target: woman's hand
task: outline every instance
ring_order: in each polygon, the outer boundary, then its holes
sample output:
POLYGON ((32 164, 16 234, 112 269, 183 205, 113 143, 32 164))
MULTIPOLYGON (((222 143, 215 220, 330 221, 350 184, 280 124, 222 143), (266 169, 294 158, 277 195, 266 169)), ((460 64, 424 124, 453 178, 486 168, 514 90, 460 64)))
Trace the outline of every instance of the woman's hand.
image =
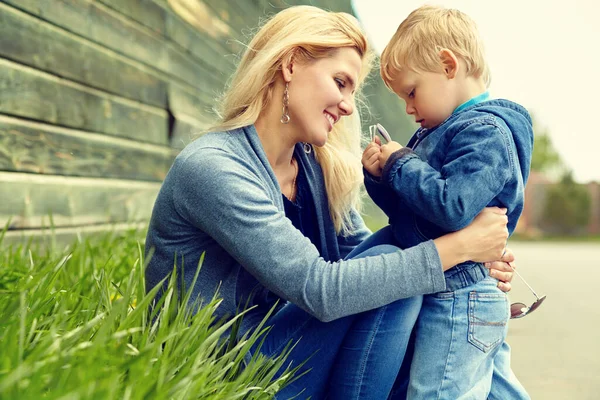
POLYGON ((466 245, 467 259, 478 262, 486 262, 496 260, 500 260, 505 252, 506 243, 509 235, 507 227, 508 219, 506 215, 507 209, 495 207, 490 207, 484 209, 472 222, 470 225, 456 233, 463 234, 464 245, 466 245))
POLYGON ((507 247, 505 253, 500 260, 492 262, 487 262, 484 264, 487 269, 488 267, 491 276, 499 280, 498 284, 498 288, 503 291, 508 293, 511 289, 511 283, 513 276, 513 268, 516 268, 515 258, 513 252, 507 247), (507 264, 511 262, 511 265, 507 264))
POLYGON ((446 270, 460 263, 470 260, 480 262, 487 262, 493 260, 501 260, 504 253, 506 244, 508 237, 508 231, 507 227, 508 219, 506 215, 507 210, 496 207, 490 207, 485 209, 474 219, 470 225, 456 232, 451 233, 434 240, 442 261, 443 270, 446 270))

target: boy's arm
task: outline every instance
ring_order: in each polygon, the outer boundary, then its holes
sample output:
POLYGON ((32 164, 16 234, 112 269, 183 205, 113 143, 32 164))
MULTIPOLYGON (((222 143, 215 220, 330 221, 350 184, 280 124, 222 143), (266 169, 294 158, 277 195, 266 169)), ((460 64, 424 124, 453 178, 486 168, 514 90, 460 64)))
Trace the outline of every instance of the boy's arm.
POLYGON ((367 171, 363 169, 364 175, 364 182, 367 193, 372 200, 386 215, 390 216, 392 211, 398 206, 398 199, 394 191, 383 181, 378 177, 372 175, 367 171))
POLYGON ((396 198, 394 193, 381 179, 382 172, 379 160, 381 151, 381 140, 376 136, 370 144, 365 149, 361 161, 363 166, 364 182, 367 192, 375 204, 389 216, 388 209, 396 206, 396 198))
POLYGON ((456 231, 468 225, 480 211, 484 208, 499 194, 511 175, 513 154, 509 149, 509 140, 508 133, 492 121, 479 121, 469 125, 455 136, 449 144, 443 168, 439 172, 422 160, 411 149, 403 148, 393 153, 384 165, 382 178, 391 188, 414 212, 445 230, 456 231))

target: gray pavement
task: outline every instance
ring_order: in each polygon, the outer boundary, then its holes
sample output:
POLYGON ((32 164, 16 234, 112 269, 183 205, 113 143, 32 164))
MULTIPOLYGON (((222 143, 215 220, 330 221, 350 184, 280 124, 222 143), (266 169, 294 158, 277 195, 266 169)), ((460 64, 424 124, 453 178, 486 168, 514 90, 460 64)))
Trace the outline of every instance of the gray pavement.
MULTIPOLYGON (((512 368, 534 399, 600 399, 600 302, 598 298, 600 291, 600 243, 537 243, 515 242, 509 244, 516 254, 518 268, 521 274, 539 295, 546 294, 547 298, 540 308, 528 316, 510 322, 508 340, 512 348, 512 368)), ((531 303, 536 299, 516 275, 510 295, 511 301, 531 303)))

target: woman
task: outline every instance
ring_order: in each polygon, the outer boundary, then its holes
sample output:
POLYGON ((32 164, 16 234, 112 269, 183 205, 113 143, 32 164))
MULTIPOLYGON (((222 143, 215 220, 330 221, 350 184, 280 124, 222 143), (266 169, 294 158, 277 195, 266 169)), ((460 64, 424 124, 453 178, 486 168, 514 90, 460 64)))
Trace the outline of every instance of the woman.
MULTIPOLYGON (((273 357, 290 342, 302 338, 288 358, 297 365, 313 355, 304 367, 312 371, 278 393, 278 398, 301 397, 323 398, 326 393, 332 398, 386 398, 397 379, 411 331, 419 311, 422 294, 444 290, 443 271, 465 260, 487 261, 501 259, 507 235, 506 217, 500 209, 485 210, 468 228, 402 251, 389 244, 352 252, 370 233, 356 211, 362 177, 360 162, 360 127, 354 97, 370 68, 372 57, 366 38, 355 19, 347 14, 327 12, 307 5, 282 10, 263 26, 248 46, 222 104, 222 120, 219 126, 187 146, 176 159, 157 197, 147 237, 146 248, 155 250, 146 272, 147 285, 152 288, 172 270, 174 257, 189 287, 202 253, 206 253, 191 300, 210 299, 218 288, 222 301, 216 317, 230 317, 246 306, 254 306, 243 319, 241 334, 255 327, 276 303, 276 310, 267 323, 272 327, 261 349, 252 349, 273 357)), ((505 290, 509 290, 510 268, 501 261, 492 265, 505 290)), ((501 260, 513 261, 509 251, 501 260)))

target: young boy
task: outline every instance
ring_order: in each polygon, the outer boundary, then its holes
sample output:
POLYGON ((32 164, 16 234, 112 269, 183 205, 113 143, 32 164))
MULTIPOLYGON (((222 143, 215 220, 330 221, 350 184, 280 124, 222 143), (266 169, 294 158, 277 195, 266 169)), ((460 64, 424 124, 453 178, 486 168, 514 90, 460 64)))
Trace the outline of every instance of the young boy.
MULTIPOLYGON (((393 141, 383 146, 377 138, 366 148, 362 158, 367 191, 375 202, 389 216, 390 226, 375 234, 383 240, 392 233, 396 245, 406 248, 467 226, 482 209, 488 206, 507 208, 509 234, 513 231, 523 209, 524 187, 528 178, 533 142, 532 122, 528 113, 522 106, 506 100, 490 100, 487 90, 490 78, 477 28, 471 19, 460 11, 431 6, 424 6, 412 12, 400 26, 381 56, 381 74, 387 86, 406 102, 406 110, 421 126, 405 148, 393 141)), ((497 287, 497 281, 489 276, 484 265, 468 261, 445 272, 447 291, 426 296, 416 325, 415 351, 411 366, 408 398, 471 399, 501 398, 520 399, 529 397, 510 369, 510 350, 505 341, 509 311, 508 299, 497 287)))

